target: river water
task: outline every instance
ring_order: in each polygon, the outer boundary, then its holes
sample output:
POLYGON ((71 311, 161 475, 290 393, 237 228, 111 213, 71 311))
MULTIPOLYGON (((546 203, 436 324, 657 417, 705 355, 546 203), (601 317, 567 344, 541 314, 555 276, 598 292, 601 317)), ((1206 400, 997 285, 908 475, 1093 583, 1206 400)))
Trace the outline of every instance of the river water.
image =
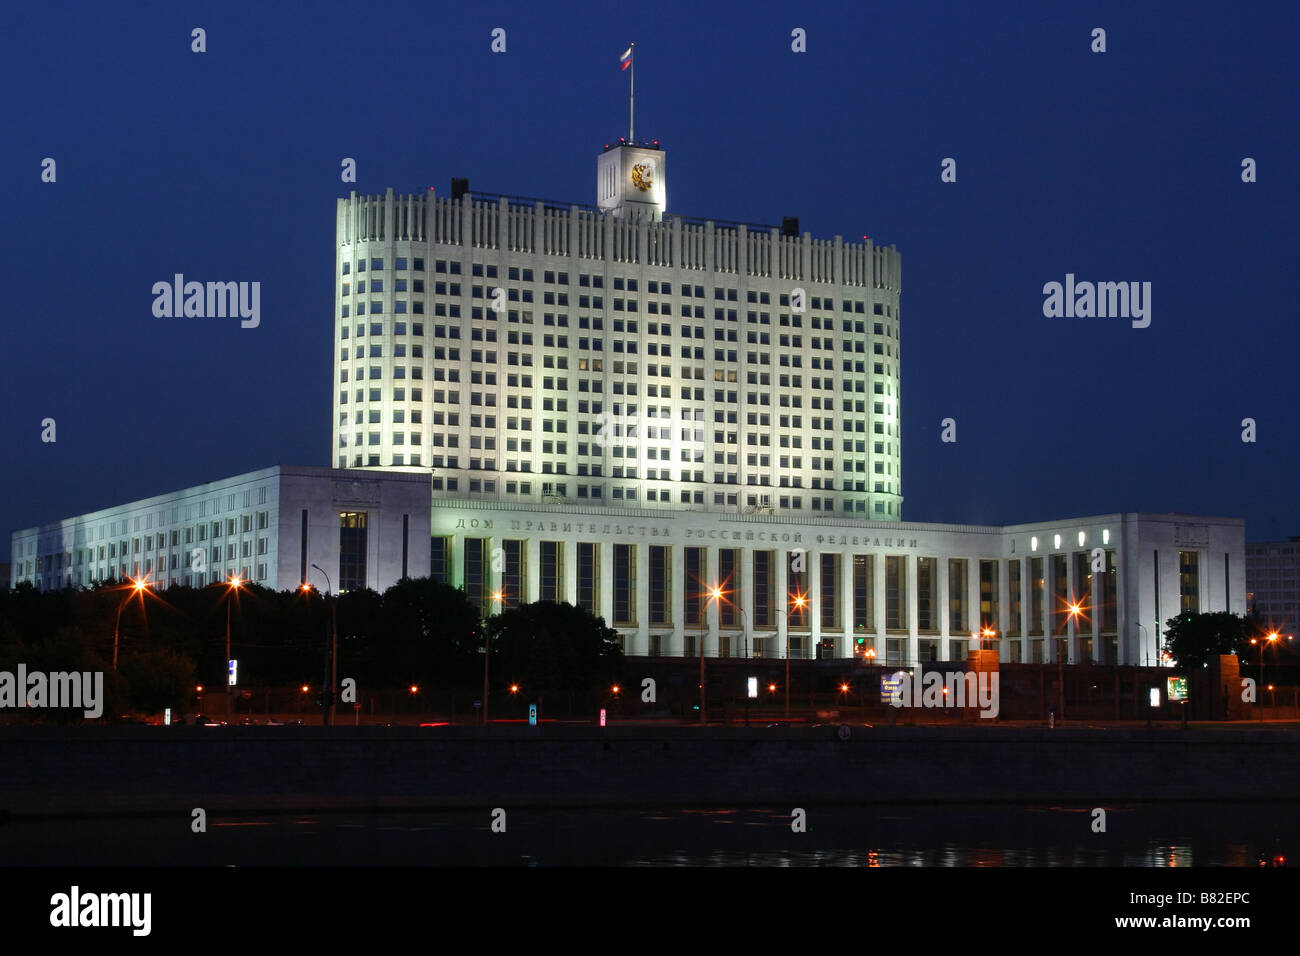
POLYGON ((210 815, 205 833, 192 833, 190 813, 125 818, 14 820, 0 827, 0 865, 73 866, 617 866, 650 867, 696 866, 1039 867, 1255 867, 1260 854, 1300 856, 1300 822, 1284 803, 1117 804, 1105 808, 1104 833, 1093 807, 995 804, 659 808, 515 810, 507 806, 479 811, 210 815), (803 811, 803 832, 793 830, 796 809, 803 811))

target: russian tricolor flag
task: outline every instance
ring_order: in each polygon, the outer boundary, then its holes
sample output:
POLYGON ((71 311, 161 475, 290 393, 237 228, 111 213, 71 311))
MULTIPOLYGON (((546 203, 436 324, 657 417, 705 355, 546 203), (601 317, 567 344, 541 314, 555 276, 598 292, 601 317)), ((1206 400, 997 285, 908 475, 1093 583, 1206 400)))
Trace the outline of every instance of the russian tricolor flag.
POLYGON ((631 66, 632 60, 632 53, 633 51, 630 45, 628 49, 621 57, 620 60, 621 65, 620 70, 626 70, 631 66))

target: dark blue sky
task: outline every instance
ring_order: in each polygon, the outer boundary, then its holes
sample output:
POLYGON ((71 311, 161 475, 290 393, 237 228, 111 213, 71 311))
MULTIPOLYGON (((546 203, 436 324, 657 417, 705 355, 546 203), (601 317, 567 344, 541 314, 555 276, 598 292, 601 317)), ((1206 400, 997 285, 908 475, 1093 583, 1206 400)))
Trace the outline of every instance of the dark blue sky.
POLYGON ((0 67, 8 104, 0 166, 9 190, 0 241, 8 271, 0 516, 5 555, 11 530, 270 465, 329 463, 335 198, 348 192, 420 191, 466 175, 478 189, 592 203, 596 157, 604 142, 627 132, 627 77, 616 64, 629 39, 637 41, 637 132, 667 147, 669 212, 764 223, 797 214, 805 231, 898 244, 903 258, 903 488, 907 520, 1004 523, 1137 509, 1245 516, 1249 540, 1300 534, 1300 505, 1294 491, 1300 444, 1292 381, 1300 340, 1296 322, 1298 5, 1278 3, 1261 12, 1208 3, 1055 5, 805 4, 760 0, 743 4, 250 3, 29 4, 10 12, 0 67), (241 330, 237 319, 155 319, 151 286, 179 272, 194 279, 262 282, 261 327, 241 330), (1094 281, 1151 281, 1152 325, 1136 330, 1124 319, 1044 319, 1042 286, 1069 273, 1094 281), (357 158, 357 187, 339 182, 341 158, 357 158), (208 53, 190 53, 192 27, 206 28, 208 53), (940 443, 941 418, 957 419, 957 443, 940 443), (1106 28, 1108 53, 1090 53, 1090 31, 1106 28), (1257 160, 1259 182, 1241 183, 1242 157, 1257 160), (57 184, 40 182, 42 158, 57 159, 57 184), (940 183, 942 158, 956 158, 958 182, 940 183), (1242 418, 1257 419, 1258 443, 1241 442, 1242 418), (489 51, 492 28, 507 30, 507 53, 489 51), (807 30, 807 53, 790 52, 792 28, 807 30), (44 417, 57 419, 57 443, 41 443, 44 417))

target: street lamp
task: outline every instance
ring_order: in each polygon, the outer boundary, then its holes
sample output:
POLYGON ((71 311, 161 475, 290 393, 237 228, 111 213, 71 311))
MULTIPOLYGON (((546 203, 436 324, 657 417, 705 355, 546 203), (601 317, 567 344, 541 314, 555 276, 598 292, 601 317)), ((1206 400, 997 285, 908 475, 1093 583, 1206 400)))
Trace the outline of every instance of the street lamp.
MULTIPOLYGON (((312 563, 311 568, 320 572, 327 579, 327 590, 331 611, 331 620, 330 643, 327 648, 327 672, 325 676, 328 681, 328 685, 323 695, 325 705, 323 718, 324 726, 333 726, 335 717, 335 693, 337 685, 337 600, 332 593, 332 580, 326 571, 318 565, 312 563)), ((312 587, 304 581, 304 591, 312 587)))
POLYGON ((707 607, 710 602, 723 600, 723 593, 720 587, 716 585, 709 590, 701 618, 700 661, 699 690, 700 721, 702 725, 706 720, 707 697, 706 691, 705 656, 704 652, 707 624, 707 607))
MULTIPOLYGON (((1059 719, 1064 719, 1064 695, 1063 672, 1063 662, 1061 652, 1061 643, 1058 639, 1057 649, 1058 669, 1058 713, 1059 719)), ((1077 602, 1070 605, 1068 610, 1077 630, 1077 619, 1082 610, 1081 605, 1077 602)), ((1065 642, 1068 650, 1068 630, 1065 642)))
MULTIPOLYGON (((786 622, 785 656, 786 660, 785 675, 785 717, 788 722, 790 715, 790 652, 789 615, 786 608, 778 608, 778 612, 782 614, 786 622)), ((797 609, 802 610, 806 605, 806 599, 804 595, 798 594, 789 600, 797 609)))
MULTIPOLYGON (((484 727, 488 725, 490 636, 490 630, 488 626, 491 615, 491 605, 489 605, 488 614, 484 621, 485 646, 484 651, 484 674, 482 708, 484 727)), ((499 604, 503 602, 503 592, 499 590, 492 595, 492 604, 499 604)))
POLYGON ((227 675, 225 680, 227 704, 227 725, 231 723, 233 716, 233 695, 234 691, 229 678, 229 663, 231 659, 231 600, 233 596, 244 583, 239 576, 228 577, 225 649, 225 658, 227 665, 227 675))
MULTIPOLYGON (((1272 631, 1261 640, 1251 638, 1251 644, 1260 643, 1260 675, 1258 701, 1259 705, 1260 722, 1263 722, 1263 693, 1265 689, 1265 661, 1264 652, 1265 642, 1270 643, 1276 642, 1281 636, 1276 631, 1272 631)), ((1287 636, 1287 640, 1291 640, 1292 636, 1287 636)))
POLYGON ((140 595, 143 608, 143 593, 149 589, 147 575, 143 578, 132 578, 130 587, 120 603, 117 612, 114 633, 113 666, 113 670, 117 671, 118 659, 119 635, 121 613, 128 601, 136 595, 140 595))

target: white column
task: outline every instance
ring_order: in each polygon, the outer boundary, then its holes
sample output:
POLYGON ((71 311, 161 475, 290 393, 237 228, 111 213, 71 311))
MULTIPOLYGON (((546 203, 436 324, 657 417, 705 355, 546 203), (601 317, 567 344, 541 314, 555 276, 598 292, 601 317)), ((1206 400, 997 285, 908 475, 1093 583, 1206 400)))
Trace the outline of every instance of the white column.
POLYGON ((807 567, 806 576, 808 583, 808 607, 806 616, 809 626, 809 641, 813 658, 820 653, 821 625, 820 554, 806 551, 804 555, 807 567))
POLYGON ((968 638, 970 632, 979 635, 981 630, 980 611, 980 557, 967 558, 967 588, 966 601, 968 630, 966 647, 968 653, 962 656, 964 660, 972 649, 977 649, 981 648, 982 636, 972 640, 968 638))
MULTIPOLYGON (((1097 573, 1091 572, 1091 554, 1089 554, 1089 565, 1090 569, 1089 580, 1090 584, 1089 589, 1088 605, 1091 628, 1092 644, 1092 652, 1090 660, 1095 663, 1099 659, 1101 639, 1100 635, 1101 613, 1100 615, 1101 575, 1105 572, 1097 573)), ((1104 550, 1103 552, 1103 569, 1104 567, 1104 550)))
POLYGON ((525 599, 531 602, 540 599, 540 540, 533 536, 525 540, 523 547, 526 577, 526 595, 521 596, 521 603, 525 599))
MULTIPOLYGON (((605 621, 613 626, 613 596, 614 584, 613 561, 613 543, 608 541, 596 542, 598 572, 596 605, 605 621)), ((648 641, 644 646, 644 653, 648 653, 648 641)))
POLYGON ((649 616, 649 566, 647 549, 641 543, 629 543, 632 550, 635 578, 635 588, 637 635, 648 635, 651 630, 649 616))
POLYGON ((905 585, 905 594, 899 599, 907 604, 907 627, 908 631, 905 654, 905 662, 919 662, 919 652, 917 622, 918 601, 917 580, 917 556, 912 553, 902 556, 907 570, 905 585))
POLYGON ((788 570, 783 551, 772 549, 775 594, 773 602, 777 619, 777 642, 783 659, 789 657, 789 631, 788 570))
POLYGON ((672 545, 670 553, 670 584, 671 588, 669 608, 669 619, 674 622, 671 642, 673 646, 682 648, 684 654, 686 629, 685 600, 687 586, 685 576, 685 546, 672 545))
MULTIPOLYGON (((857 646, 856 642, 857 632, 854 625, 853 584, 854 556, 852 552, 840 554, 840 587, 839 594, 842 626, 847 645, 847 656, 851 657, 855 655, 857 646)), ((869 635, 862 635, 869 640, 869 635)), ((870 645, 864 644, 864 648, 870 645)))
MULTIPOLYGON (((935 598, 940 644, 940 656, 942 660, 951 660, 949 639, 951 633, 949 590, 950 586, 948 558, 941 554, 935 558, 936 569, 935 582, 935 598)), ((919 606, 919 576, 916 584, 919 606)), ((918 622, 918 660, 919 658, 919 619, 918 622)))
POLYGON ((575 603, 577 599, 577 546, 574 540, 560 540, 559 545, 559 550, 562 557, 561 563, 562 567, 562 591, 561 600, 570 603, 575 603))
POLYGON ((888 660, 888 647, 885 623, 886 619, 885 584, 886 580, 883 555, 871 553, 872 596, 873 600, 873 632, 870 639, 874 642, 877 661, 884 665, 888 660))

